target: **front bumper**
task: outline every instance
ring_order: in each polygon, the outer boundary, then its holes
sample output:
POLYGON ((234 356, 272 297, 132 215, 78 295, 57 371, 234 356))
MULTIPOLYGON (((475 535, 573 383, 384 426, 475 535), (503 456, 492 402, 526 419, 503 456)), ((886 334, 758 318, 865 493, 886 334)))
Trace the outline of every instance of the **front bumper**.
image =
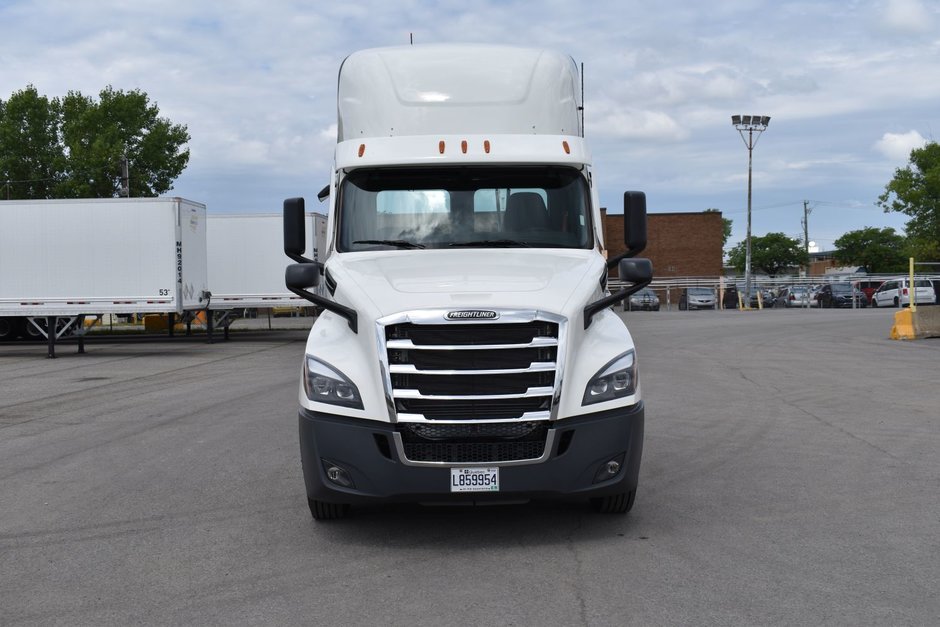
POLYGON ((642 452, 644 424, 644 407, 641 403, 633 407, 570 418, 552 424, 551 448, 542 461, 534 463, 489 463, 485 465, 500 467, 500 492, 450 493, 450 468, 464 466, 458 463, 444 463, 433 466, 408 464, 393 444, 396 425, 365 420, 357 420, 301 409, 299 416, 300 445, 307 498, 330 503, 413 502, 489 502, 528 500, 534 498, 590 498, 625 493, 636 489, 642 452), (353 481, 354 488, 341 487, 327 478, 323 460, 342 467, 353 481), (620 472, 610 479, 595 483, 596 472, 609 461, 622 456, 620 472))

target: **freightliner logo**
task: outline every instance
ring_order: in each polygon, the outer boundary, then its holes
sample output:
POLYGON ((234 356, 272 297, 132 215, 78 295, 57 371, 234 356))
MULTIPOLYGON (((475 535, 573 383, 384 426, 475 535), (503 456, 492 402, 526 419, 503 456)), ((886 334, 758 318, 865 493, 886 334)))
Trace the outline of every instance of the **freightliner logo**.
POLYGON ((462 310, 446 312, 445 318, 449 320, 493 320, 499 318, 499 314, 497 312, 489 310, 462 310))

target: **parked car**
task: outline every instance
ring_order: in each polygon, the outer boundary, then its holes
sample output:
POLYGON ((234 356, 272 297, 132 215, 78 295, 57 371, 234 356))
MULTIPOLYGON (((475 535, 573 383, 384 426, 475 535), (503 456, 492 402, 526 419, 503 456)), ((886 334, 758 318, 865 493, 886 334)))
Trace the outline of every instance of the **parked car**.
POLYGON ((868 302, 863 292, 857 289, 854 289, 852 284, 847 282, 836 282, 823 285, 817 295, 817 300, 820 307, 827 308, 847 308, 855 307, 862 308, 867 306, 868 302))
POLYGON ((935 304, 940 305, 940 279, 932 279, 931 281, 935 294, 935 304))
POLYGON ((853 284, 856 288, 863 292, 868 302, 871 303, 871 299, 872 295, 883 282, 883 280, 862 279, 857 281, 853 284))
POLYGON ((638 310, 659 311, 660 307, 660 301, 654 290, 648 287, 646 287, 633 294, 628 298, 627 307, 628 311, 638 310))
MULTIPOLYGON (((877 307, 881 306, 896 307, 909 306, 910 302, 909 277, 902 277, 887 280, 873 293, 871 302, 872 306, 877 307)), ((921 304, 935 304, 936 298, 933 283, 927 279, 914 279, 915 302, 921 304)))
POLYGON ((682 291, 679 298, 678 307, 681 310, 704 309, 715 309, 717 301, 716 292, 714 289, 706 287, 691 287, 682 291))
POLYGON ((771 287, 761 287, 760 290, 761 296, 762 306, 766 308, 771 308, 775 306, 775 302, 776 296, 774 289, 771 287))
POLYGON ((809 303, 811 307, 818 307, 819 305, 818 294, 822 287, 821 283, 809 286, 808 291, 810 303, 809 303))
POLYGON ((784 307, 788 308, 797 307, 809 307, 812 303, 810 296, 810 289, 806 286, 789 286, 781 289, 776 298, 775 303, 775 307, 784 307))
MULTIPOLYGON (((751 286, 750 298, 744 299, 747 304, 752 308, 757 308, 762 305, 764 307, 773 307, 774 299, 772 295, 768 298, 765 294, 763 289, 755 285, 751 286)), ((728 286, 722 298, 724 309, 737 309, 739 306, 739 293, 743 298, 745 290, 744 284, 728 286)))

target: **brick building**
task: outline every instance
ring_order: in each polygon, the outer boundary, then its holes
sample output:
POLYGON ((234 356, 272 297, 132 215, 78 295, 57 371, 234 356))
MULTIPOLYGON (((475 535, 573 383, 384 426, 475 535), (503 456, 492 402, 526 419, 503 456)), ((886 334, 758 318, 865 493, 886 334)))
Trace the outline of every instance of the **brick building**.
MULTIPOLYGON (((646 249, 641 255, 651 259, 656 279, 676 277, 718 277, 722 272, 723 221, 720 212, 701 212, 697 213, 648 213, 648 241, 646 249)), ((607 214, 606 209, 602 209, 605 243, 608 248, 608 256, 613 257, 625 251, 623 232, 624 226, 623 214, 607 214)))

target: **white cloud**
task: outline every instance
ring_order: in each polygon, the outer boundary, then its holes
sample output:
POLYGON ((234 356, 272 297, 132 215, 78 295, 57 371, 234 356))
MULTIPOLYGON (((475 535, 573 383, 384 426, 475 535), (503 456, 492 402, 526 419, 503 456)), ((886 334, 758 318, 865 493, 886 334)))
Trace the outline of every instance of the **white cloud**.
POLYGON ((917 130, 912 130, 902 134, 886 133, 873 146, 877 151, 894 161, 907 161, 913 149, 922 147, 926 144, 926 140, 917 130))
POLYGON ((332 123, 327 127, 319 131, 318 136, 319 139, 330 143, 335 143, 337 139, 338 133, 338 123, 332 123))
POLYGON ((903 33, 923 33, 930 32, 933 27, 933 20, 931 14, 920 0, 889 0, 884 13, 884 23, 889 29, 903 33))
POLYGON ((624 139, 656 139, 666 141, 677 141, 688 137, 688 131, 682 127, 667 113, 661 110, 649 110, 607 99, 591 101, 586 109, 586 119, 587 135, 596 137, 600 136, 624 139))

